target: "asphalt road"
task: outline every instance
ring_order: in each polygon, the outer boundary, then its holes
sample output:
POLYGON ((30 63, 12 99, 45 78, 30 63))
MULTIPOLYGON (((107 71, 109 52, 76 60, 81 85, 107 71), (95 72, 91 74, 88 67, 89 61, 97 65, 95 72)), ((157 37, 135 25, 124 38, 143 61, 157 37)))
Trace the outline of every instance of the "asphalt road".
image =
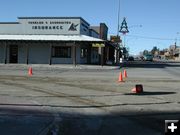
POLYGON ((121 134, 126 135, 132 134, 137 135, 164 135, 164 120, 169 119, 180 119, 180 63, 146 62, 131 62, 124 65, 125 66, 120 68, 117 66, 96 66, 82 65, 75 67, 71 65, 66 65, 60 66, 56 65, 52 66, 44 65, 0 65, 0 133, 3 135, 74 135, 108 135, 110 134, 117 135, 121 134), (136 84, 143 84, 144 93, 135 94, 130 91, 134 88, 136 84), (122 70, 126 69, 128 77, 122 82, 118 82, 119 73, 124 71, 122 70), (33 75, 28 77, 28 68, 31 66, 33 70, 33 75))

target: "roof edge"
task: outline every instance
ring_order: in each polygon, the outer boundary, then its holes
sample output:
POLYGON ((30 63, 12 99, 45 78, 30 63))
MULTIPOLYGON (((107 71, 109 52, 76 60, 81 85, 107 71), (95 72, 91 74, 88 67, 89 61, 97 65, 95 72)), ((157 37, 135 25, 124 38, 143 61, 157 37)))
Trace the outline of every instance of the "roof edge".
POLYGON ((0 24, 21 24, 18 22, 0 22, 0 24))
POLYGON ((38 17, 16 17, 19 19, 78 19, 82 20, 89 25, 90 25, 86 20, 81 17, 57 17, 59 16, 55 17, 47 17, 49 16, 40 17, 36 16, 38 17))

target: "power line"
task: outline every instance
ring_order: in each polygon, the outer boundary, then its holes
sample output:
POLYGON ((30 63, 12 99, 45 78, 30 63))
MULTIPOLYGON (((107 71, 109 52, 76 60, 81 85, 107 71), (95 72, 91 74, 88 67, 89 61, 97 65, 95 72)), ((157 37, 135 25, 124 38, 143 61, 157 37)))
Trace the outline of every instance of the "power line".
POLYGON ((126 35, 128 37, 139 38, 153 40, 162 40, 175 41, 175 39, 171 38, 166 38, 152 37, 145 36, 137 35, 128 35, 130 34, 126 35))

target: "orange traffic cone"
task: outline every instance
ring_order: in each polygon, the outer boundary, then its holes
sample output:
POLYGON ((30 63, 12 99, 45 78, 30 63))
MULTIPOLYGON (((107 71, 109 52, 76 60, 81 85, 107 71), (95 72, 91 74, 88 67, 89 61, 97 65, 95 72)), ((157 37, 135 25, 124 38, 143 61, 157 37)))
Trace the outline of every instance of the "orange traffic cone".
POLYGON ((124 68, 124 73, 123 74, 124 78, 127 78, 127 72, 124 68))
POLYGON ((136 87, 131 90, 133 93, 142 93, 143 91, 143 85, 142 84, 138 84, 134 86, 136 87))
POLYGON ((33 75, 32 71, 32 67, 30 67, 28 72, 29 76, 32 76, 33 75))
POLYGON ((122 72, 120 72, 119 77, 118 83, 119 82, 123 82, 123 79, 122 72))

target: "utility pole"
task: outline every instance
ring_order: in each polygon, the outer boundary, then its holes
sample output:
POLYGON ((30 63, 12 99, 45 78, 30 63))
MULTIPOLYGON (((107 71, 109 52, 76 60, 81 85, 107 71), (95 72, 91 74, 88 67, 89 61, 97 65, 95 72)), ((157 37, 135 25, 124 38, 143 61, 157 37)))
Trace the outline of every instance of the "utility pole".
POLYGON ((120 18, 120 0, 119 0, 118 9, 118 25, 117 32, 117 36, 119 36, 120 24, 119 26, 120 18))
POLYGON ((118 31, 120 32, 124 35, 124 43, 123 48, 121 54, 122 52, 122 58, 120 58, 120 63, 123 63, 123 59, 127 57, 126 56, 127 51, 124 52, 124 50, 126 50, 125 46, 125 42, 126 38, 125 37, 126 37, 126 33, 130 33, 129 32, 127 24, 125 16, 123 20, 124 21, 122 21, 120 30, 118 31))
MULTIPOLYGON (((119 47, 119 43, 116 43, 116 47, 114 53, 114 63, 118 64, 119 62, 119 52, 120 48, 119 47)), ((117 39, 121 38, 119 36, 120 23, 119 25, 120 19, 120 0, 119 0, 118 7, 117 21, 118 25, 117 23, 117 39)))

